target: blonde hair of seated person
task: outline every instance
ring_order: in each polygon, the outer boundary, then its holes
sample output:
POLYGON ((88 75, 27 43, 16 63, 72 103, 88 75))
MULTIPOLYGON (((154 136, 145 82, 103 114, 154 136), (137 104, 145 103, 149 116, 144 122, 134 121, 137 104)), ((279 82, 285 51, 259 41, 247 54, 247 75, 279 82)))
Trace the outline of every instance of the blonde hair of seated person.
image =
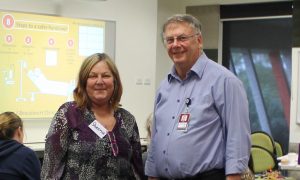
POLYGON ((150 113, 146 121, 146 127, 147 133, 147 137, 150 141, 151 137, 152 126, 153 120, 153 113, 150 113))
POLYGON ((0 114, 0 140, 8 140, 13 139, 19 142, 19 143, 23 143, 24 136, 23 129, 23 123, 21 119, 18 115, 13 112, 5 112, 0 114))

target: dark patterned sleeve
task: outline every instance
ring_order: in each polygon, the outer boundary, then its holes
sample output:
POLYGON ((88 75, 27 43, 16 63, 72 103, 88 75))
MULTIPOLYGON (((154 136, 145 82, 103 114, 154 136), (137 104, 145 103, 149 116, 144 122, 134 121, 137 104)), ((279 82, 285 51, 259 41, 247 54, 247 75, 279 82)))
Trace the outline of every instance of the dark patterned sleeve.
POLYGON ((67 151, 68 139, 69 130, 66 115, 69 104, 65 102, 59 109, 56 113, 51 123, 46 139, 45 147, 43 164, 42 166, 41 179, 49 180, 53 179, 59 179, 62 175, 64 169, 65 163, 65 156, 67 151))
POLYGON ((144 170, 144 168, 142 158, 142 152, 140 140, 139 132, 137 124, 134 117, 133 118, 134 122, 132 138, 131 139, 131 143, 133 151, 133 155, 132 159, 134 168, 136 173, 138 174, 140 179, 145 179, 144 170))

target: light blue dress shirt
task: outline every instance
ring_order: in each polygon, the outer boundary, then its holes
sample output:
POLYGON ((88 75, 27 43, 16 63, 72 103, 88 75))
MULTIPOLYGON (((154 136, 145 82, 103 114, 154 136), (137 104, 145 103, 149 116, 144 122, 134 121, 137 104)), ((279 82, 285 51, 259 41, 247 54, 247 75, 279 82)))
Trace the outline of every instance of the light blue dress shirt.
POLYGON ((152 132, 152 139, 149 148, 145 171, 146 175, 153 177, 178 178, 189 177, 208 170, 225 168, 225 174, 242 173, 248 166, 251 145, 250 138, 250 127, 247 97, 242 82, 227 69, 211 60, 203 53, 188 73, 186 80, 181 80, 177 75, 173 66, 171 72, 163 82, 157 92, 156 97, 154 113, 154 122, 152 132), (186 133, 177 129, 179 121, 180 114, 187 112, 185 100, 191 98, 191 105, 187 108, 190 115, 190 119, 186 133))

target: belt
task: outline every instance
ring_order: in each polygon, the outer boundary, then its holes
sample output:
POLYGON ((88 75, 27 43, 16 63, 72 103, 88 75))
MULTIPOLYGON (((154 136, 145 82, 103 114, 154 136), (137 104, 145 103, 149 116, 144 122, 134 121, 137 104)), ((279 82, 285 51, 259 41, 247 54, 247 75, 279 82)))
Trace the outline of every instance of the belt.
POLYGON ((171 179, 165 178, 160 178, 160 180, 200 180, 204 179, 207 180, 205 179, 211 180, 209 179, 218 180, 225 180, 225 169, 213 169, 211 170, 196 174, 195 176, 192 176, 184 178, 176 178, 172 179, 171 177, 171 179))

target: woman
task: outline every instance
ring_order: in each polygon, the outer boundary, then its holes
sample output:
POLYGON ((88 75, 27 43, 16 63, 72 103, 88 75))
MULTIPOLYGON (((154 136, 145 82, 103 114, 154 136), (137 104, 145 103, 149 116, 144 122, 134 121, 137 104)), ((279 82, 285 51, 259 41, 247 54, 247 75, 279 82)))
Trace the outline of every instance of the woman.
POLYGON ((23 136, 24 138, 23 129, 23 122, 19 116, 12 112, 5 112, 0 114, 0 179, 9 180, 39 180, 41 171, 40 162, 33 150, 23 145, 23 136))
POLYGON ((123 180, 141 179, 143 176, 143 166, 141 152, 141 147, 138 129, 134 116, 124 109, 120 107, 120 101, 122 93, 122 86, 118 70, 112 61, 106 54, 96 53, 86 58, 81 66, 78 78, 78 82, 73 94, 74 98, 74 102, 67 102, 61 106, 54 117, 47 135, 44 158, 44 162, 42 168, 42 179, 101 179, 105 180, 112 179, 123 180))

